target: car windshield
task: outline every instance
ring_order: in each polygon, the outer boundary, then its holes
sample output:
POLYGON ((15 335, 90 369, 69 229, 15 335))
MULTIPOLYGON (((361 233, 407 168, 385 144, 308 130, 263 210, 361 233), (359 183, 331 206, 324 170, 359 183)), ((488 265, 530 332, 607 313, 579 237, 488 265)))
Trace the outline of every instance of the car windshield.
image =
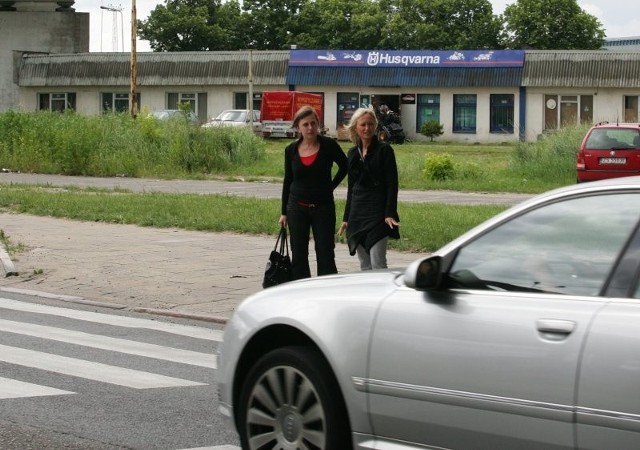
POLYGON ((246 121, 246 111, 224 111, 218 115, 215 119, 217 121, 244 122, 246 121))
POLYGON ((640 149, 640 129, 624 128, 599 128, 593 129, 585 145, 586 150, 609 149, 640 149))

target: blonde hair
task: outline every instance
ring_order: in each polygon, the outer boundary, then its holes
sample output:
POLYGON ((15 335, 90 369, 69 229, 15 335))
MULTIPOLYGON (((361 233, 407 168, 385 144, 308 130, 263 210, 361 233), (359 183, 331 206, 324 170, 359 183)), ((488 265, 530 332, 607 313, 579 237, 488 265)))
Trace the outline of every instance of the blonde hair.
POLYGON ((372 106, 367 107, 362 107, 357 109, 352 116, 347 126, 351 140, 354 144, 358 145, 357 125, 358 120, 365 115, 369 115, 372 119, 376 128, 378 125, 378 121, 376 116, 375 111, 372 106))
POLYGON ((300 121, 312 115, 313 115, 319 128, 320 124, 319 118, 316 111, 313 107, 309 105, 305 105, 300 108, 296 113, 293 120, 293 125, 292 123, 293 128, 297 129, 300 121))

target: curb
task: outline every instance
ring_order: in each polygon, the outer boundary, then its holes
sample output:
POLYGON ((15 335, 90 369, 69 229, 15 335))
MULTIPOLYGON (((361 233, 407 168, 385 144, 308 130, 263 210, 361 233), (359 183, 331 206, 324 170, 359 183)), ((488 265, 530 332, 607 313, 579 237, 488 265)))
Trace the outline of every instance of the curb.
POLYGON ((148 314, 183 319, 188 319, 224 325, 228 322, 228 318, 219 316, 212 316, 189 313, 184 313, 177 311, 156 309, 143 307, 130 307, 126 305, 88 300, 82 297, 55 294, 39 291, 15 288, 0 288, 0 292, 7 292, 28 295, 60 301, 75 304, 81 304, 87 306, 92 306, 117 310, 148 314))

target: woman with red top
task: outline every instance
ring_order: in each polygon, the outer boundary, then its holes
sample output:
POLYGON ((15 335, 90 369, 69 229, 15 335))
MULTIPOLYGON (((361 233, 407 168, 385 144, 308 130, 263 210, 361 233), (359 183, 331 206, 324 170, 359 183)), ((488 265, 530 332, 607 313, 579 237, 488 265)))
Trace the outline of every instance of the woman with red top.
POLYGON ((285 169, 282 194, 281 216, 279 220, 280 225, 289 227, 292 258, 293 279, 307 278, 311 276, 309 262, 309 246, 310 232, 313 232, 317 265, 317 275, 324 275, 337 273, 335 261, 335 242, 336 218, 333 191, 347 175, 347 157, 337 142, 333 139, 320 135, 319 130, 319 119, 314 109, 310 106, 304 106, 295 115, 293 125, 298 131, 300 138, 285 148, 285 169), (332 178, 332 168, 335 163, 339 169, 332 178))

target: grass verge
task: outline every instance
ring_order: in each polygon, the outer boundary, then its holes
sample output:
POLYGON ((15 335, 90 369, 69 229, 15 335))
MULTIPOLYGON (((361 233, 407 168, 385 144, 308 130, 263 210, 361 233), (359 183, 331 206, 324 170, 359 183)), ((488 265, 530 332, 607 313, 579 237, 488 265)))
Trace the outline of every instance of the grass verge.
MULTIPOLYGON (((79 220, 167 228, 175 227, 189 230, 273 235, 277 234, 280 203, 277 199, 261 199, 214 195, 145 193, 133 193, 86 189, 74 189, 21 185, 6 185, 0 192, 0 211, 79 220)), ((401 251, 416 252, 430 252, 490 217, 503 210, 505 206, 487 205, 473 206, 461 205, 401 203, 398 208, 401 219, 401 240, 390 241, 390 247, 401 251)), ((339 219, 344 209, 344 201, 339 200, 336 208, 339 219)))

